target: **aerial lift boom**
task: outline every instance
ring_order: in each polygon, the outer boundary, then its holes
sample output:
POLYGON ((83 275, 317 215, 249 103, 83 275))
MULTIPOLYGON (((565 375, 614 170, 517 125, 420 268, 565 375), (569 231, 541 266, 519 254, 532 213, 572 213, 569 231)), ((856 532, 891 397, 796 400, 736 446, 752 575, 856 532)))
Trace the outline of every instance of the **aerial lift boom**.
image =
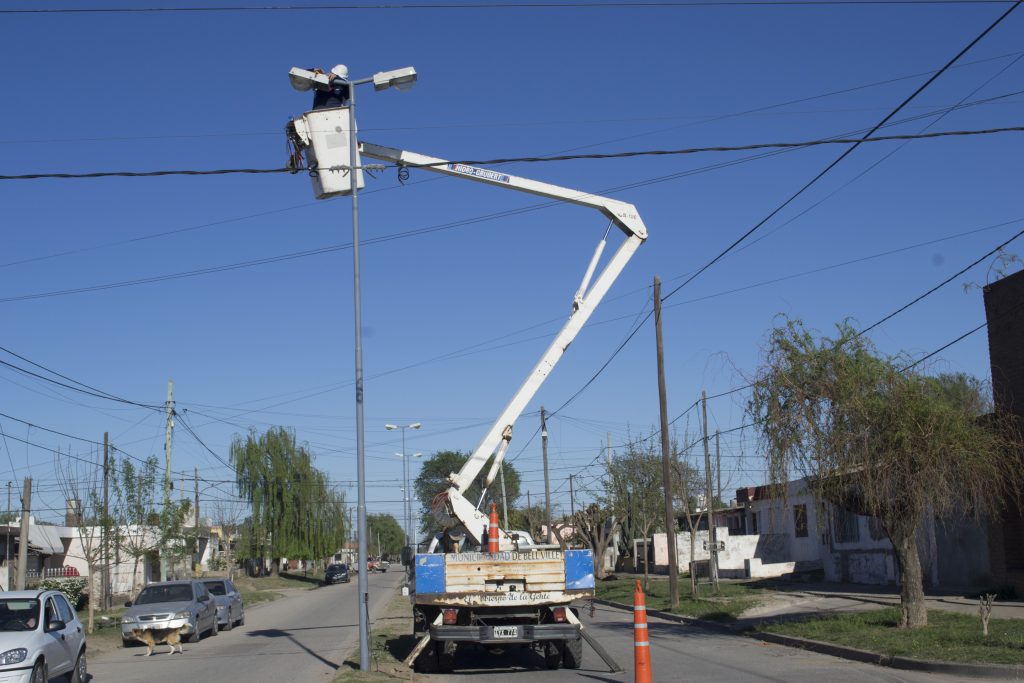
MULTIPOLYGON (((626 238, 595 279, 591 283, 606 244, 607 232, 598 244, 572 302, 572 310, 565 324, 459 472, 449 475, 450 488, 435 500, 434 513, 446 527, 461 527, 475 543, 482 544, 489 518, 478 508, 484 497, 475 505, 463 495, 493 455, 493 461, 484 482, 484 493, 493 482, 507 451, 515 422, 589 318, 636 250, 647 237, 647 231, 635 207, 631 204, 581 191, 519 177, 494 170, 481 168, 364 142, 359 144, 361 155, 407 167, 413 167, 591 208, 598 210, 623 232, 626 238)), ((505 535, 501 540, 502 549, 512 547, 512 540, 505 535)))

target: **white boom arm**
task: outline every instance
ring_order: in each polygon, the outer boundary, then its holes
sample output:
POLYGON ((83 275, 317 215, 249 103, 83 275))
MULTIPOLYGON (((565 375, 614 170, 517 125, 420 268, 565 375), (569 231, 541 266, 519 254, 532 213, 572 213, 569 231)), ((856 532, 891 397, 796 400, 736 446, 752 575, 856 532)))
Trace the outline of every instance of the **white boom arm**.
POLYGON ((364 142, 358 146, 364 156, 453 176, 597 209, 625 233, 626 238, 593 283, 590 282, 605 245, 605 237, 600 241, 573 301, 573 310, 566 323, 459 472, 448 475, 452 486, 447 492, 445 510, 435 507, 435 515, 454 518, 477 543, 482 542, 482 533, 489 519, 462 495, 483 469, 490 457, 495 456, 484 485, 486 489, 493 481, 511 440, 513 425, 589 318, 636 250, 647 237, 647 231, 634 206, 621 201, 494 171, 364 142))

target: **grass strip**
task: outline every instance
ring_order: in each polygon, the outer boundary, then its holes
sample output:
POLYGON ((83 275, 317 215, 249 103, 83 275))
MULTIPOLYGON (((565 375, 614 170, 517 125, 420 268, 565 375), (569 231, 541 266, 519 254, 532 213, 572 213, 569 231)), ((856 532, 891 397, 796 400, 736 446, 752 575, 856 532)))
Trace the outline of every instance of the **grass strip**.
MULTIPOLYGON (((647 591, 645 591, 646 603, 649 608, 712 621, 727 622, 736 620, 741 613, 760 604, 763 600, 766 592, 761 589, 738 583, 721 583, 719 592, 713 595, 710 585, 700 585, 698 598, 691 597, 689 581, 681 577, 679 586, 680 592, 680 601, 677 609, 670 609, 669 592, 669 582, 664 579, 656 579, 652 577, 647 591)), ((611 601, 632 605, 635 585, 635 579, 625 580, 621 578, 613 581, 598 581, 596 589, 596 597, 611 601)))
POLYGON ((845 614, 796 622, 762 625, 759 630, 779 634, 804 638, 851 647, 886 655, 962 663, 1024 664, 1024 620, 1008 619, 991 619, 989 626, 989 637, 982 637, 981 617, 938 610, 929 610, 929 626, 921 629, 897 629, 899 613, 897 607, 870 611, 845 614))

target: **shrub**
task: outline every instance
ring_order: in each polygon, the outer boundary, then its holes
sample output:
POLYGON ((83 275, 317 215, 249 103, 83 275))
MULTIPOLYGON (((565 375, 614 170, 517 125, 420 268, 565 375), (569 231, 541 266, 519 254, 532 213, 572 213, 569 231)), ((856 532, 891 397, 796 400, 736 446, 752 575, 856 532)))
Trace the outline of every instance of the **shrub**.
POLYGON ((56 590, 62 592, 73 606, 78 606, 87 585, 87 580, 83 577, 67 577, 63 578, 49 578, 40 582, 39 586, 40 590, 56 590))

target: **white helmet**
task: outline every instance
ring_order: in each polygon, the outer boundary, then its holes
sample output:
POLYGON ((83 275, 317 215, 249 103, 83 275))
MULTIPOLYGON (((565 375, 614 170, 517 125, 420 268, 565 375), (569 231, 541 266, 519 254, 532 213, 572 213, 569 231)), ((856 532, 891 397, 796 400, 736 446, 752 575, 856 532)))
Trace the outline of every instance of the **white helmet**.
POLYGON ((347 66, 343 64, 338 64, 331 69, 331 73, 343 79, 348 80, 349 70, 347 66))

